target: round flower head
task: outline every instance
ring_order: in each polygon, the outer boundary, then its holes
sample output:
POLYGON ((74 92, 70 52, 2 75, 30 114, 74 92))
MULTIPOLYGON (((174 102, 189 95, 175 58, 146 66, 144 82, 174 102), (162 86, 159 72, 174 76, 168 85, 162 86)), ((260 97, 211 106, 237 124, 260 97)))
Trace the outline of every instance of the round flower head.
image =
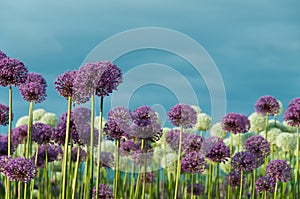
MULTIPOLYGON (((240 186, 240 182, 241 174, 239 171, 232 171, 226 175, 226 183, 232 187, 235 187, 240 186)), ((243 179, 244 181, 244 177, 243 175, 243 179)))
POLYGON ((12 132, 11 138, 13 146, 17 147, 19 144, 23 144, 27 138, 28 125, 27 127, 27 125, 23 125, 13 129, 12 132))
POLYGON ((79 126, 83 123, 89 123, 91 118, 91 110, 87 108, 83 107, 79 107, 72 110, 72 119, 76 126, 77 125, 79 129, 79 126))
POLYGON ((264 130, 266 125, 266 120, 265 115, 263 115, 259 114, 255 112, 251 114, 248 118, 250 122, 250 126, 251 126, 249 130, 250 132, 254 132, 256 133, 260 132, 264 130))
MULTIPOLYGON (((60 159, 63 153, 62 149, 59 146, 55 145, 45 146, 47 145, 42 145, 38 147, 37 165, 37 167, 41 167, 40 168, 45 166, 46 157, 46 153, 47 151, 48 158, 48 162, 52 162, 57 160, 60 159)), ((33 163, 35 161, 36 155, 37 154, 34 154, 31 159, 33 163)))
POLYGON ((210 136, 215 137, 219 137, 223 139, 227 136, 227 132, 226 132, 222 129, 222 125, 219 121, 219 123, 215 123, 210 129, 210 136))
POLYGON ((115 65, 108 61, 101 61, 103 62, 98 62, 102 64, 102 68, 104 68, 104 71, 99 80, 97 84, 96 91, 96 95, 102 97, 107 96, 115 90, 117 90, 117 88, 122 81, 122 74, 120 69, 115 65))
POLYGON ((230 151, 229 147, 227 147, 223 141, 224 140, 216 142, 215 142, 208 153, 207 153, 205 157, 211 160, 211 161, 220 163, 223 162, 223 163, 227 161, 230 156, 230 151))
POLYGON ((283 132, 285 133, 281 133, 277 136, 276 141, 276 146, 280 148, 282 151, 286 151, 286 152, 295 150, 296 149, 296 145, 297 139, 295 135, 296 134, 287 133, 283 132))
MULTIPOLYGON (((276 142, 278 135, 282 133, 283 132, 279 129, 277 128, 273 128, 269 130, 268 131, 268 135, 267 139, 268 141, 271 145, 275 145, 276 143, 276 142)), ((259 133, 262 137, 266 138, 266 134, 265 131, 263 131, 259 133)))
POLYGON ((197 115, 203 112, 202 111, 202 110, 199 106, 195 105, 190 105, 196 112, 197 115))
POLYGON ((21 93, 22 97, 25 101, 32 101, 35 103, 40 103, 46 99, 46 88, 47 86, 46 81, 40 74, 34 73, 29 73, 25 82, 19 86, 19 89, 21 93))
POLYGON ((54 81, 55 87, 55 88, 59 94, 60 95, 66 98, 71 97, 74 95, 74 86, 73 88, 74 81, 76 77, 77 71, 73 70, 75 71, 68 71, 62 74, 57 77, 55 83, 54 81))
POLYGON ((276 114, 274 115, 278 115, 282 114, 283 110, 283 105, 281 101, 279 100, 276 101, 279 103, 279 112, 276 114))
POLYGON ((155 112, 151 107, 147 106, 142 106, 137 108, 133 111, 132 116, 133 123, 139 126, 147 126, 157 122, 157 116, 155 112))
POLYGON ((0 104, 0 126, 3 125, 1 126, 6 126, 9 122, 9 107, 3 104, 0 104))
POLYGON ((298 105, 292 105, 288 107, 284 114, 284 120, 290 125, 295 127, 299 127, 300 125, 300 104, 296 104, 298 105))
MULTIPOLYGON (((106 152, 102 151, 101 154, 100 159, 100 163, 102 167, 108 167, 113 168, 114 166, 115 161, 114 158, 114 154, 110 152, 106 152)), ((98 162, 97 163, 98 165, 98 162)))
POLYGON ((38 109, 34 110, 32 114, 33 114, 33 121, 39 121, 46 112, 45 110, 40 108, 41 109, 38 109))
MULTIPOLYGON (((8 138, 9 137, 5 136, 0 135, 0 156, 4 156, 3 155, 7 156, 8 154, 8 138)), ((11 145, 11 153, 13 153, 15 149, 13 145, 11 145)))
MULTIPOLYGON (((99 190, 98 197, 100 199, 112 199, 114 198, 113 193, 109 186, 108 186, 104 184, 100 184, 99 186, 99 190)), ((92 199, 96 199, 96 187, 94 187, 93 190, 92 199)))
POLYGON ((235 134, 242 133, 244 133, 248 131, 250 127, 250 122, 248 118, 244 115, 236 113, 227 113, 222 119, 222 126, 223 130, 227 132, 231 132, 235 134))
MULTIPOLYGON (((74 163, 75 162, 77 161, 78 150, 78 147, 74 147, 72 150, 71 159, 74 163)), ((86 159, 86 151, 81 148, 80 147, 79 162, 84 162, 86 159)))
POLYGON ((181 160, 181 169, 183 172, 196 173, 201 173, 205 171, 206 165, 207 165, 205 160, 202 154, 198 152, 192 152, 185 154, 185 155, 181 160))
POLYGON ((168 117, 171 123, 175 126, 181 126, 184 128, 191 128, 196 125, 197 119, 197 115, 195 110, 190 106, 186 104, 178 104, 173 107, 172 107, 168 113, 168 117))
POLYGON ((12 158, 9 156, 4 155, 0 156, 0 173, 4 171, 4 167, 6 166, 7 162, 11 160, 12 158))
POLYGON ((205 113, 201 113, 197 115, 197 122, 195 126, 196 129, 200 131, 207 131, 211 126, 211 122, 212 120, 210 116, 205 113))
POLYGON ((5 53, 3 53, 0 49, 0 60, 1 60, 7 57, 5 53))
POLYGON ((275 191, 276 180, 275 179, 270 177, 271 176, 262 176, 264 177, 259 177, 256 182, 256 184, 255 182, 257 192, 261 193, 265 191, 272 193, 275 191))
POLYGON ((265 115, 266 114, 273 116, 279 114, 280 110, 280 105, 277 100, 272 96, 270 96, 266 95, 268 96, 263 96, 257 100, 257 102, 255 104, 255 110, 257 113, 265 115))
POLYGON ((151 183, 155 182, 155 177, 156 177, 154 172, 146 172, 145 174, 141 175, 141 182, 143 182, 146 174, 146 180, 145 178, 146 182, 147 183, 151 183))
POLYGON ((151 142, 155 142, 156 140, 160 138, 161 134, 162 134, 160 125, 156 122, 155 122, 145 126, 139 126, 135 124, 134 124, 130 126, 129 135, 126 135, 130 137, 128 138, 134 137, 132 138, 143 139, 147 139, 151 141, 151 142))
POLYGON ((289 106, 300 105, 300 97, 299 97, 292 99, 289 104, 289 106))
POLYGON ((8 177, 10 181, 17 181, 24 182, 28 182, 36 176, 37 172, 37 168, 32 162, 28 160, 23 157, 17 157, 8 161, 4 168, 4 169, 3 173, 8 177))
POLYGON ((266 168, 266 175, 268 175, 272 178, 273 178, 282 182, 287 182, 290 180, 291 176, 291 168, 287 163, 285 160, 271 160, 273 161, 269 162, 266 168))
POLYGON ((282 132, 286 132, 295 133, 297 132, 297 127, 293 126, 290 125, 290 123, 289 125, 287 121, 283 121, 282 124, 282 125, 280 129, 282 132))
POLYGON ((47 124, 48 125, 52 127, 53 128, 55 128, 57 125, 57 118, 56 114, 52 113, 45 113, 39 121, 41 123, 47 124))
POLYGON ((247 151, 245 152, 239 152, 234 155, 231 161, 231 165, 234 170, 239 171, 251 172, 255 167, 255 156, 251 153, 247 151))
POLYGON ((203 195, 205 191, 205 187, 202 185, 198 183, 195 183, 193 187, 193 193, 190 192, 192 192, 192 188, 191 185, 188 185, 187 188, 187 193, 192 194, 195 196, 199 196, 203 195))
POLYGON ((53 131, 53 128, 50 126, 46 124, 40 123, 34 123, 32 127, 32 140, 40 145, 45 144, 49 144, 50 142, 53 131))
POLYGON ((18 86, 26 81, 26 78, 28 71, 24 65, 23 63, 16 59, 6 57, 2 59, 0 59, 0 85, 4 87, 12 85, 17 86, 18 86))
POLYGON ((122 156, 126 156, 130 155, 134 152, 138 150, 139 150, 139 145, 134 142, 131 140, 125 140, 121 142, 120 143, 120 151, 119 151, 122 156))
POLYGON ((21 116, 23 117, 20 117, 17 121, 15 126, 18 127, 23 125, 27 125, 28 123, 28 118, 30 117, 26 116, 21 116))
POLYGON ((270 145, 268 141, 266 139, 259 135, 257 135, 249 138, 245 141, 244 148, 248 151, 255 155, 257 155, 259 154, 265 157, 267 157, 270 153, 270 145))

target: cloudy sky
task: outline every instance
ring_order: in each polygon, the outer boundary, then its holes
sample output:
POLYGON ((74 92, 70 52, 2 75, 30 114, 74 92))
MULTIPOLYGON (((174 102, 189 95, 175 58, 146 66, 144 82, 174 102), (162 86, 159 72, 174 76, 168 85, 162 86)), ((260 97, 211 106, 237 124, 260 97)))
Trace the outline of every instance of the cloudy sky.
MULTIPOLYGON (((97 0, 83 1, 48 1, 28 0, 26 1, 0 1, 0 17, 1 21, 0 32, 0 49, 11 57, 17 58, 24 62, 30 71, 41 73, 46 79, 48 83, 48 97, 46 101, 35 106, 44 108, 59 115, 66 110, 66 101, 56 93, 53 83, 58 75, 68 70, 77 69, 94 49, 105 40, 119 33, 137 28, 150 27, 166 28, 177 31, 192 39, 205 49, 220 73, 226 92, 226 111, 243 113, 249 115, 253 110, 253 105, 261 95, 272 95, 282 101, 285 107, 292 98, 299 96, 300 66, 299 62, 300 48, 300 1, 270 1, 254 0, 247 2, 235 0, 223 1, 202 1, 196 0, 184 1, 168 0, 160 1, 156 0, 148 1, 129 0, 125 1, 101 1, 97 0)), ((206 112, 211 114, 211 96, 203 74, 199 74, 190 62, 177 55, 157 49, 141 49, 126 54, 113 61, 121 68, 124 74, 124 83, 116 94, 120 101, 129 101, 128 105, 131 109, 144 104, 152 106, 163 114, 178 101, 178 96, 186 96, 180 102, 189 103, 190 98, 195 94, 200 107, 206 112), (132 83, 136 83, 134 92, 128 90, 132 83), (152 68, 154 70, 137 70, 141 67, 152 68), (137 85, 146 79, 149 84, 137 85), (164 66, 175 71, 164 71, 164 66), (163 65, 159 71, 159 64, 163 65), (160 84, 167 81, 165 85, 160 84)), ((17 89, 14 89, 14 110, 16 117, 27 114, 28 104, 22 101, 17 89)), ((0 102, 8 104, 8 93, 6 88, 0 88, 0 102)), ((134 43, 138 40, 147 40, 147 35, 140 34, 128 42, 134 43)), ((111 98, 106 98, 105 112, 111 108, 111 98)), ((113 52, 115 47, 107 47, 107 51, 113 52)), ((176 40, 170 42, 176 44, 176 40)))

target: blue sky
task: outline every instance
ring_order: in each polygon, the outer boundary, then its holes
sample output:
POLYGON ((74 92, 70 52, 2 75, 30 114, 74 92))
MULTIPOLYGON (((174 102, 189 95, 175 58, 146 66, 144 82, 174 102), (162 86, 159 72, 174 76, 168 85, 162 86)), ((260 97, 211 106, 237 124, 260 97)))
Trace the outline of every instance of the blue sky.
MULTIPOLYGON (((239 112, 248 115, 253 111, 253 105, 260 96, 268 94, 276 97, 282 101, 285 107, 292 98, 299 96, 300 66, 299 62, 300 48, 300 1, 262 1, 254 0, 247 2, 235 0, 223 1, 201 1, 197 0, 183 1, 140 1, 136 0, 118 1, 48 1, 28 0, 26 1, 0 1, 0 16, 1 20, 0 33, 0 49, 5 52, 8 56, 17 58, 24 62, 30 71, 41 73, 46 79, 48 83, 48 97, 46 101, 35 106, 44 108, 59 115, 66 110, 66 101, 56 93, 53 82, 58 75, 68 70, 77 69, 83 62, 87 56, 99 43, 115 34, 135 28, 150 27, 169 28, 180 32, 194 39, 205 49, 217 66, 222 76, 227 95, 227 112, 239 112)), ((139 65, 150 63, 160 63, 173 68, 188 80, 197 95, 199 104, 205 112, 210 113, 211 107, 210 96, 205 82, 201 76, 195 72, 188 62, 173 54, 155 49, 146 49, 129 53, 114 61, 122 70, 124 74, 139 65)), ((176 95, 168 88, 150 83, 139 88, 132 94, 129 106, 132 109, 143 104, 154 105, 164 113, 177 102, 176 95)), ((14 110, 16 117, 27 114, 29 104, 22 101, 17 89, 14 89, 14 110)), ((8 93, 6 88, 0 88, 0 102, 7 104, 8 93)), ((181 85, 175 77, 162 74, 157 71, 156 75, 161 79, 168 78, 175 84, 181 85)), ((137 73, 135 78, 142 79, 150 74, 137 73)), ((109 111, 110 105, 106 102, 105 111, 109 111)), ((184 94, 189 97, 189 92, 184 94)), ((105 101, 109 102, 110 98, 105 101)))

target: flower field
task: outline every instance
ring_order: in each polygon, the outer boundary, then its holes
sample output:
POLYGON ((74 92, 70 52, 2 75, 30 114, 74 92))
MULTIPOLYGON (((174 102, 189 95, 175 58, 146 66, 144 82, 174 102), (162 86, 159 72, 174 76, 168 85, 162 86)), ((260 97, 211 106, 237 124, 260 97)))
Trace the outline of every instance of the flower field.
POLYGON ((162 126, 160 116, 147 104, 130 111, 127 107, 113 107, 107 115, 103 115, 104 98, 117 91, 117 87, 123 82, 121 69, 109 61, 102 61, 84 64, 78 70, 68 71, 58 76, 55 82, 48 84, 41 74, 29 72, 21 61, 9 57, 0 50, 0 85, 7 88, 9 94, 8 103, 0 103, 0 126, 7 126, 8 132, 1 132, 0 139, 0 199, 57 199, 100 199, 121 198, 126 199, 201 198, 206 199, 225 198, 229 199, 240 198, 262 199, 271 198, 300 198, 299 167, 299 136, 300 114, 300 98, 291 99, 287 109, 283 110, 281 102, 272 96, 266 95, 259 98, 253 105, 254 112, 249 116, 239 113, 227 113, 219 123, 212 124, 212 118, 197 106, 180 103, 173 106, 168 112, 168 118, 172 128, 162 126), (43 102, 47 97, 46 90, 48 86, 55 87, 59 95, 65 99, 66 112, 58 117, 54 113, 50 113, 43 109, 35 109, 35 104, 43 102), (18 89, 24 101, 24 106, 28 106, 28 114, 18 119, 14 117, 12 89, 18 89), (280 114, 284 114, 283 121, 277 120, 280 114), (81 106, 87 102, 91 103, 89 108, 81 106), (16 121, 16 125, 12 126, 12 121, 16 121), (100 104, 95 103, 98 98, 100 104))

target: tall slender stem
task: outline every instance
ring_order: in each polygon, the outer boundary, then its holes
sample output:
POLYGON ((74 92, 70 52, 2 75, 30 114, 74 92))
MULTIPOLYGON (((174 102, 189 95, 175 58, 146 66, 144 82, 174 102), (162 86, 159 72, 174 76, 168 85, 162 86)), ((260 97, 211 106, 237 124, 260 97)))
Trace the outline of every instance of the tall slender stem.
POLYGON ((80 148, 81 147, 77 146, 77 153, 76 162, 74 175, 75 175, 73 180, 72 187, 72 199, 75 199, 76 188, 77 182, 78 170, 80 159, 80 148))
POLYGON ((297 151, 296 160, 296 182, 298 196, 300 194, 299 185, 300 187, 299 183, 300 185, 299 180, 299 126, 297 126, 297 144, 296 148, 297 146, 296 153, 297 151))
POLYGON ((240 177, 240 186, 239 199, 242 199, 243 185, 243 170, 241 170, 240 177))
POLYGON ((117 198, 118 190, 118 179, 119 175, 118 177, 119 171, 119 156, 118 152, 119 146, 119 140, 120 139, 116 140, 115 145, 115 167, 114 174, 115 172, 114 185, 114 198, 117 198))
POLYGON ((275 189, 274 194, 274 199, 276 199, 277 192, 278 184, 278 180, 276 179, 275 189))
POLYGON ((99 197, 99 183, 101 176, 100 172, 101 166, 101 147, 102 133, 102 129, 103 107, 103 103, 104 99, 102 96, 100 99, 100 108, 99 123, 99 127, 98 129, 99 133, 98 140, 98 144, 97 161, 98 161, 97 168, 96 189, 96 199, 100 198, 99 197))
POLYGON ((90 132, 90 157, 89 172, 90 188, 89 193, 91 197, 91 195, 93 184, 94 174, 93 170, 94 164, 94 131, 94 126, 95 108, 95 98, 93 94, 91 97, 91 115, 90 132))
MULTIPOLYGON (((12 122, 12 88, 13 87, 9 86, 9 116, 8 133, 8 156, 12 155, 11 154, 11 138, 12 122)), ((11 184, 9 179, 7 177, 7 181, 6 186, 7 184, 6 191, 6 199, 10 199, 11 197, 11 184)))
POLYGON ((191 194, 191 199, 193 199, 194 193, 194 173, 191 173, 191 186, 190 184, 191 188, 191 191, 190 196, 191 194))
POLYGON ((265 123, 266 127, 265 126, 266 139, 267 141, 268 135, 268 118, 269 114, 267 112, 266 115, 266 119, 265 123))
POLYGON ((216 168, 216 198, 220 198, 219 182, 219 163, 217 163, 216 168))
POLYGON ((183 128, 181 124, 180 128, 180 132, 179 143, 178 153, 177 166, 176 177, 175 190, 174 199, 176 199, 178 194, 178 188, 180 179, 181 163, 181 152, 182 138, 183 128))

